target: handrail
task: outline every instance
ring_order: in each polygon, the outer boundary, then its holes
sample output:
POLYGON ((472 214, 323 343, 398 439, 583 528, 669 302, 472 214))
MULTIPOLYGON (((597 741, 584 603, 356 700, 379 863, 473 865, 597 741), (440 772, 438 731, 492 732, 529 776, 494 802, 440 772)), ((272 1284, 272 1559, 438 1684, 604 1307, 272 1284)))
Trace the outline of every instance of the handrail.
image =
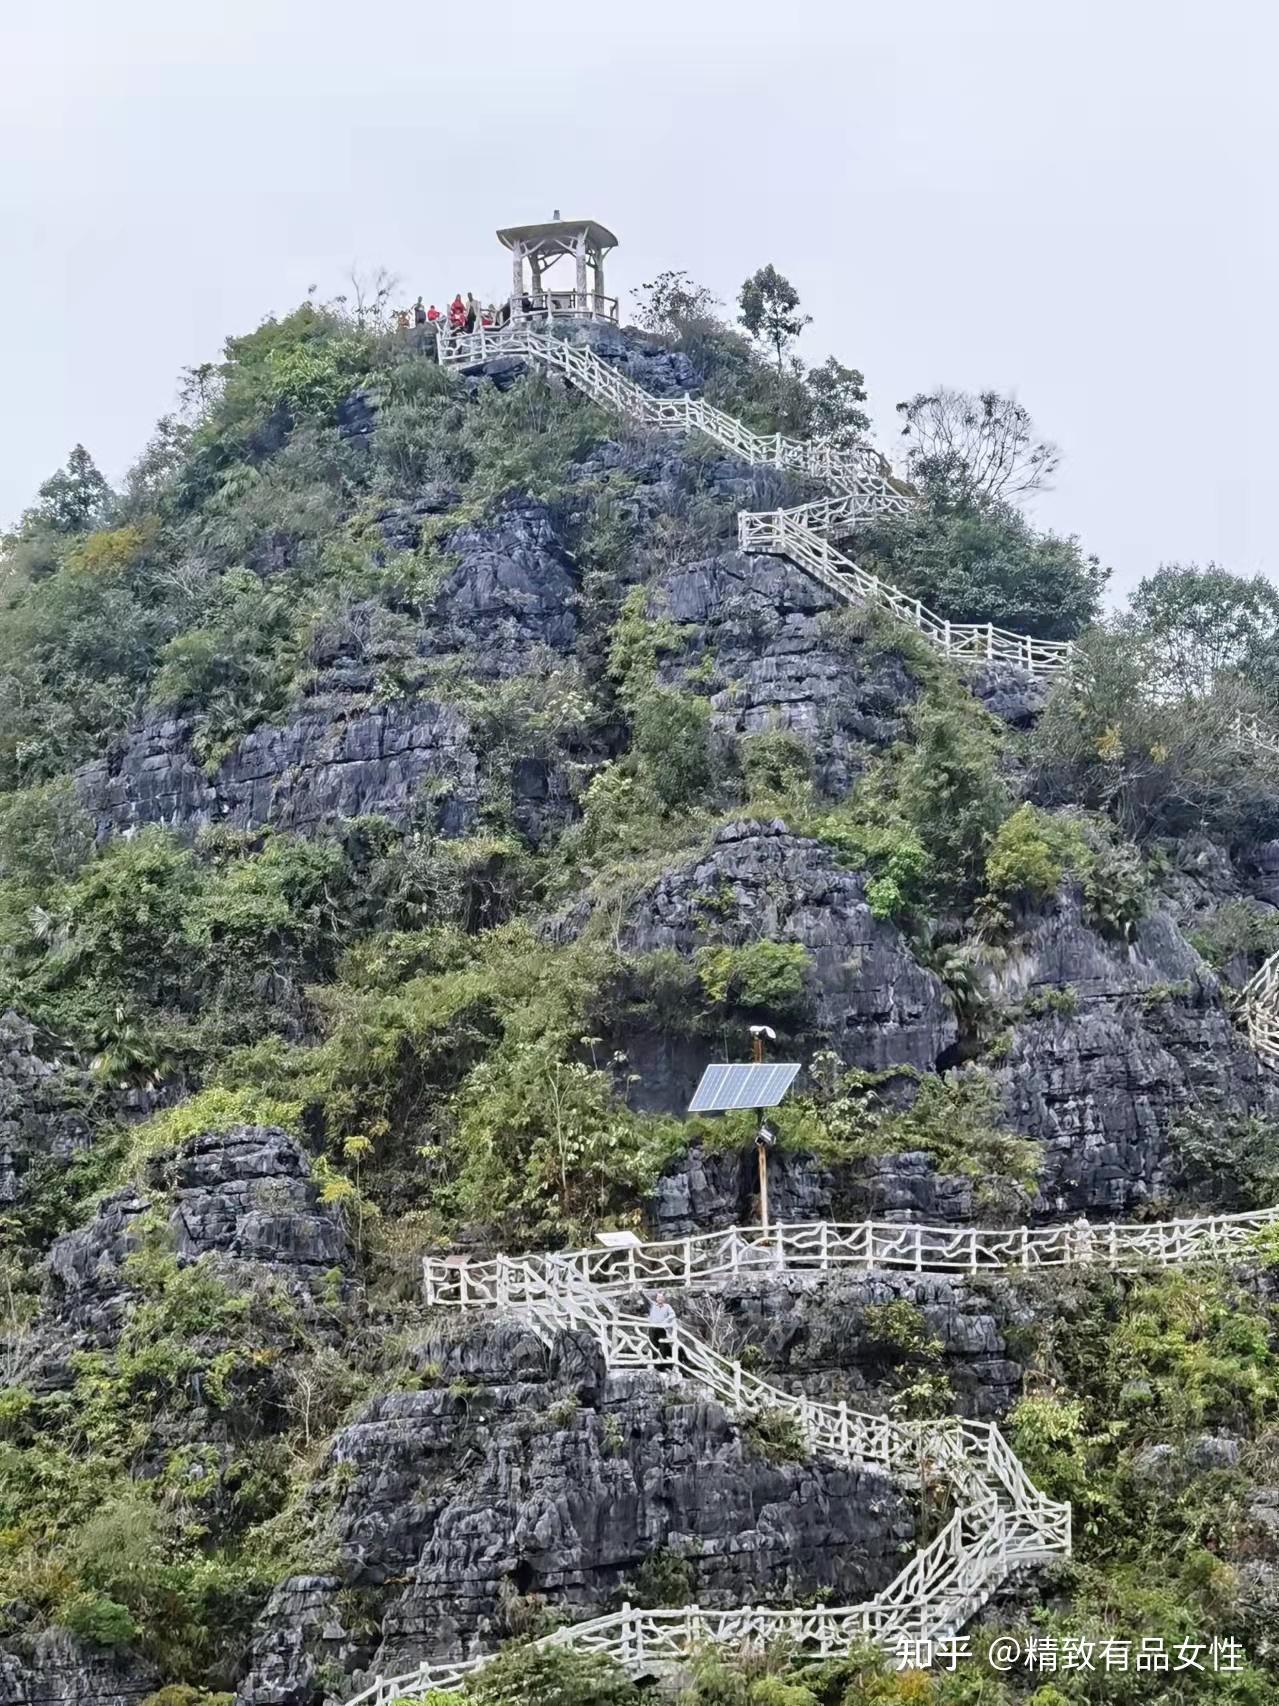
MULTIPOLYGON (((690 1658, 701 1644, 785 1640, 800 1652, 826 1656, 845 1652, 860 1639, 891 1647, 902 1641, 936 1640, 963 1627, 1014 1569, 1067 1558, 1071 1551, 1070 1506, 1048 1500, 1036 1490, 995 1424, 955 1418, 906 1423, 789 1393, 716 1352, 680 1322, 656 1332, 646 1319, 623 1314, 606 1293, 567 1269, 543 1269, 535 1259, 506 1258, 528 1321, 548 1344, 561 1331, 587 1331, 598 1342, 609 1368, 653 1368, 693 1383, 741 1413, 780 1411, 791 1417, 812 1454, 869 1465, 920 1487, 947 1482, 959 1503, 935 1540, 917 1553, 884 1590, 859 1606, 814 1610, 761 1607, 705 1612, 700 1606, 643 1612, 632 1608, 558 1630, 535 1645, 606 1653, 630 1668, 690 1658)), ((411 1672, 374 1681, 349 1706, 381 1706, 425 1690, 454 1691, 488 1659, 482 1655, 460 1660, 428 1661, 411 1672)))
MULTIPOLYGON (((730 415, 690 395, 667 399, 644 390, 590 350, 520 321, 495 329, 481 327, 471 334, 457 333, 442 322, 437 327, 439 360, 446 366, 476 365, 499 355, 519 356, 557 367, 585 394, 654 430, 698 431, 749 462, 780 467, 825 481, 835 488, 836 496, 772 512, 739 512, 739 548, 782 555, 849 605, 877 608, 914 629, 944 655, 956 661, 998 663, 1051 682, 1068 674, 1076 652, 1070 641, 1046 641, 986 624, 954 623, 864 569, 832 545, 831 538, 850 531, 864 515, 908 512, 914 500, 908 489, 885 472, 882 459, 869 446, 845 450, 824 441, 811 442, 755 433, 730 415)), ((1242 1007, 1248 1034, 1264 1063, 1279 1070, 1279 975, 1247 986, 1242 1007)), ((1255 716, 1236 716, 1233 730, 1240 743, 1279 758, 1279 737, 1255 716)))
MULTIPOLYGON (((504 1307, 539 1301, 549 1288, 576 1285, 610 1297, 652 1286, 687 1286, 755 1273, 883 1267, 930 1273, 966 1273, 1064 1266, 1099 1266, 1118 1272, 1173 1265, 1245 1251, 1256 1233, 1279 1221, 1279 1208, 1145 1223, 1073 1223, 1000 1229, 938 1227, 874 1221, 847 1223, 822 1221, 736 1228, 610 1249, 600 1247, 473 1261, 427 1256, 422 1260, 425 1297, 431 1306, 504 1307)), ((1271 987, 1279 991, 1279 965, 1273 965, 1271 987)))

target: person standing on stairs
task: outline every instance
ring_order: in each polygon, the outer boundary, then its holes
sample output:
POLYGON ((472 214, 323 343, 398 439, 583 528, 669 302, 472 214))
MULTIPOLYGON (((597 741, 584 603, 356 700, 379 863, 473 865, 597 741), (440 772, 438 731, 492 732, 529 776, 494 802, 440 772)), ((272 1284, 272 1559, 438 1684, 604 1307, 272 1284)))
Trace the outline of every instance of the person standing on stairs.
POLYGON ((427 319, 427 314, 423 304, 423 300, 420 295, 415 302, 413 313, 414 323, 417 327, 425 326, 427 319))
POLYGON ((669 1358, 673 1344, 673 1332, 677 1322, 675 1311, 663 1292, 656 1292, 649 1297, 648 1325, 650 1339, 656 1352, 663 1361, 669 1358))
POLYGON ((474 332, 478 319, 478 306, 472 292, 467 292, 465 330, 469 334, 474 332))
POLYGON ((459 291, 455 297, 449 308, 449 323, 452 330, 456 332, 461 332, 465 330, 466 320, 466 308, 459 291))

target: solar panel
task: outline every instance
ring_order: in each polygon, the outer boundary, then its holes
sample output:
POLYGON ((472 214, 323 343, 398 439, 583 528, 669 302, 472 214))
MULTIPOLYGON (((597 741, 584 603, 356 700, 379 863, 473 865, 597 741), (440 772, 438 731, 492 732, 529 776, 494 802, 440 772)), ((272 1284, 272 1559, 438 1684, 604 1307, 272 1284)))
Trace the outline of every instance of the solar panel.
POLYGON ((779 1103, 800 1069, 798 1063, 721 1063, 706 1068, 689 1107, 689 1113, 724 1111, 735 1109, 771 1107, 779 1103))

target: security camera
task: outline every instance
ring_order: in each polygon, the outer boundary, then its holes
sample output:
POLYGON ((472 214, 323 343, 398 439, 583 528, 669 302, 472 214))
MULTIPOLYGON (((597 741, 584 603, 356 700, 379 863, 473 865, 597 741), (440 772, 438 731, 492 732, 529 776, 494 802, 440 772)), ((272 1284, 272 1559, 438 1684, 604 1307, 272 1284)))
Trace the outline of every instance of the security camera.
POLYGON ((767 1124, 761 1123, 758 1129, 756 1137, 756 1144, 761 1147, 772 1147, 776 1140, 776 1135, 767 1124))
POLYGON ((756 1037, 763 1036, 775 1041, 777 1033, 771 1026, 759 1024, 754 1024, 749 1027, 751 1035, 756 1037))

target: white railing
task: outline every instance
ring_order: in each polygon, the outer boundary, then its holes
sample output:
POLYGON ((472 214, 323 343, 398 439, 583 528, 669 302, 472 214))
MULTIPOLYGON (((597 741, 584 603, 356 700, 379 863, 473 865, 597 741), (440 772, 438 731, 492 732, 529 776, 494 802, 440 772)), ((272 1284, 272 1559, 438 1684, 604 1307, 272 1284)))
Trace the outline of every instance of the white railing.
POLYGON ((1241 1007, 1250 1041, 1263 1061, 1272 1067, 1279 1069, 1279 952, 1268 959, 1240 993, 1241 1007))
POLYGON ((739 543, 743 551, 761 551, 787 557, 852 604, 880 609, 921 633, 934 646, 952 659, 996 662, 1021 669, 1034 677, 1051 678, 1069 670, 1074 648, 1070 641, 1045 641, 986 624, 952 623, 862 568, 833 545, 827 533, 808 523, 804 513, 811 509, 821 512, 824 506, 816 504, 800 511, 742 512, 739 516, 739 543))
MULTIPOLYGON (((909 487, 886 472, 881 458, 868 446, 845 451, 827 443, 756 434, 732 416, 690 395, 664 399, 644 390, 586 347, 520 322, 498 329, 481 328, 470 334, 456 333, 441 323, 437 331, 440 361, 449 366, 475 365, 504 354, 542 362, 558 368, 583 393, 653 430, 699 431, 749 463, 777 466, 823 481, 837 489, 835 496, 783 510, 739 513, 739 543, 742 551, 783 555, 851 606, 878 608, 913 629, 947 657, 961 663, 986 662, 1012 666, 1036 678, 1052 680, 1068 674, 1075 654, 1072 642, 1042 640, 986 624, 954 623, 862 568, 831 543, 868 515, 907 512, 915 501, 909 487)), ((1279 1066, 1279 992, 1273 980, 1253 993, 1245 1010, 1250 1035, 1267 1063, 1279 1066)), ((1279 758, 1279 737, 1255 716, 1238 716, 1233 727, 1240 741, 1279 758)))
MULTIPOLYGON (((533 1258, 509 1258, 507 1290, 520 1297, 533 1329, 549 1344, 560 1331, 585 1331, 595 1338, 610 1369, 651 1368, 697 1386, 740 1413, 787 1415, 811 1454, 871 1466, 922 1489, 948 1485, 958 1506, 946 1525, 877 1596, 859 1606, 817 1610, 756 1607, 710 1612, 699 1607, 618 1613, 561 1629, 537 1644, 608 1654, 630 1669, 689 1658, 703 1645, 786 1642, 799 1652, 816 1656, 844 1653, 856 1642, 869 1639, 891 1649, 900 1641, 937 1640, 962 1628, 1013 1570, 1067 1558, 1071 1552, 1070 1506, 1047 1500, 1035 1489, 995 1424, 959 1419, 906 1423, 813 1400, 775 1386, 714 1351, 681 1323, 662 1330, 621 1312, 606 1293, 570 1271, 533 1258)), ((483 1655, 464 1660, 430 1661, 400 1676, 376 1679, 349 1706, 382 1706, 427 1690, 456 1690, 486 1659, 483 1655)))
POLYGON ((644 390, 591 350, 528 325, 514 324, 497 330, 481 328, 468 335, 443 329, 439 339, 439 359, 446 366, 469 366, 507 355, 541 361, 559 369, 585 394, 648 427, 701 432, 749 463, 775 466, 830 482, 856 501, 861 514, 908 511, 913 503, 910 492, 883 472, 878 455, 869 449, 844 451, 828 444, 755 433, 734 417, 696 397, 660 398, 644 390))
POLYGON ((1241 741, 1256 747, 1268 755, 1279 758, 1279 738, 1274 731, 1265 726, 1256 714, 1245 716, 1241 714, 1236 716, 1234 723, 1234 732, 1241 741))
MULTIPOLYGON (((757 434, 730 415, 694 397, 659 398, 628 379, 586 346, 575 345, 526 321, 459 334, 441 322, 437 329, 440 362, 449 366, 476 365, 505 354, 540 361, 559 368, 585 394, 643 425, 659 430, 699 431, 751 464, 778 466, 834 485, 837 497, 774 512, 739 514, 740 548, 786 556, 849 604, 878 607, 920 633, 953 661, 1003 663, 1041 679, 1057 678, 1069 670, 1074 650, 1070 642, 1047 641, 984 624, 951 623, 904 593, 863 570, 828 543, 869 515, 908 512, 916 501, 909 484, 893 477, 882 457, 869 446, 845 450, 823 442, 757 434)), ((1240 737, 1279 758, 1279 738, 1252 716, 1235 722, 1240 737)))
MULTIPOLYGON (((1073 1223, 1004 1229, 950 1228, 868 1221, 859 1223, 816 1222, 730 1229, 617 1249, 593 1248, 473 1261, 426 1256, 423 1262, 424 1296, 432 1306, 477 1307, 519 1306, 540 1301, 549 1291, 570 1283, 610 1297, 653 1286, 689 1286, 747 1274, 883 1267, 926 1273, 971 1272, 1065 1266, 1100 1266, 1121 1272, 1214 1259, 1246 1251, 1254 1234, 1279 1221, 1279 1207, 1260 1211, 1142 1223, 1073 1223)), ((1279 992, 1279 968, 1275 968, 1271 988, 1279 992)))

